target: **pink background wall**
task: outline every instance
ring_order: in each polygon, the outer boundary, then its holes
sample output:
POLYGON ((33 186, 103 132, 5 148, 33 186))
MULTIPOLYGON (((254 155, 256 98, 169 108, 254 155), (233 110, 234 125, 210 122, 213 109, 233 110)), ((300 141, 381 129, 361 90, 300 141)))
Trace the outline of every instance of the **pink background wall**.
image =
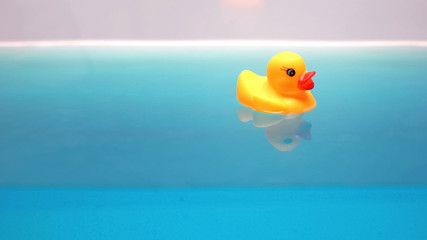
POLYGON ((355 0, 351 1, 331 0, 282 1, 278 0, 218 0, 214 1, 200 0, 144 0, 13 0, 0 0, 0 41, 29 40, 114 39, 142 40, 211 39, 266 39, 289 40, 427 40, 427 0, 355 0))

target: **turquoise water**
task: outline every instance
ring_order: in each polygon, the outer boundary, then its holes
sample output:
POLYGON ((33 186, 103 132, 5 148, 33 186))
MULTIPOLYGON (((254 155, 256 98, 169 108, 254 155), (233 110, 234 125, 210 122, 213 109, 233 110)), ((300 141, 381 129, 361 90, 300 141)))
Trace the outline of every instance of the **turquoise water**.
POLYGON ((0 49, 0 211, 0 238, 11 239, 142 238, 165 239, 228 239, 232 238, 301 239, 427 239, 427 156, 425 148, 427 144, 427 76, 427 48, 415 47, 395 48, 226 48, 70 47, 0 49), (239 105, 235 98, 235 87, 238 74, 245 68, 264 75, 267 62, 275 53, 289 50, 297 52, 305 59, 308 70, 316 70, 314 94, 318 104, 314 110, 296 118, 280 117, 252 112, 239 105))
POLYGON ((173 189, 12 189, 0 190, 1 197, 0 202, 0 238, 5 239, 424 239, 427 235, 426 217, 427 209, 427 191, 423 188, 374 188, 353 188, 233 188, 173 189))

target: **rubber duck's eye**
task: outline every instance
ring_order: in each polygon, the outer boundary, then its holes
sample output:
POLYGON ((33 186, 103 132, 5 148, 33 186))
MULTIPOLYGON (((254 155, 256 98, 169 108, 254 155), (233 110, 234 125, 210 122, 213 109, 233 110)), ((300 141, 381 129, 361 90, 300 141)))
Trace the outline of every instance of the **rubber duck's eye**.
POLYGON ((295 70, 291 68, 287 70, 287 74, 291 77, 293 77, 295 74, 295 70))

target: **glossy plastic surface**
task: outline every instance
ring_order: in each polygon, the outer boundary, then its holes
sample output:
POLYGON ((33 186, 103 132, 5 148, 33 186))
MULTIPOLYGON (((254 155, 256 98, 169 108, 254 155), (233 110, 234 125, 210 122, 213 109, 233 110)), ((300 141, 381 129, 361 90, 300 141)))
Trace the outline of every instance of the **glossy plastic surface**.
POLYGON ((282 52, 274 56, 269 62, 267 68, 267 77, 260 76, 248 70, 243 71, 238 78, 237 89, 237 98, 243 105, 260 112, 278 114, 301 114, 312 110, 316 106, 316 102, 310 91, 314 86, 312 78, 315 74, 315 71, 307 72, 304 60, 298 54, 290 52, 282 52))

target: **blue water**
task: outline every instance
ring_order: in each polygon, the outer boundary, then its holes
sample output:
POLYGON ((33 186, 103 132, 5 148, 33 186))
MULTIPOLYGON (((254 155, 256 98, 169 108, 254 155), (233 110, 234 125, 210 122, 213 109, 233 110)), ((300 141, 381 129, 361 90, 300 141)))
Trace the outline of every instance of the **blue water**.
POLYGON ((394 48, 227 48, 67 47, 46 48, 1 48, 0 56, 0 239, 124 239, 236 239, 427 239, 427 152, 427 94, 427 48, 416 47, 394 48), (263 75, 270 56, 285 50, 295 51, 305 59, 308 70, 317 70, 313 92, 318 104, 314 110, 297 118, 288 119, 252 112, 239 105, 235 98, 235 87, 238 74, 246 68, 263 75))
POLYGON ((427 191, 423 188, 309 188, 297 189, 293 188, 203 189, 70 189, 12 189, 0 190, 1 197, 0 202, 0 238, 5 239, 185 239, 425 239, 427 232, 426 214, 427 210, 427 191))

